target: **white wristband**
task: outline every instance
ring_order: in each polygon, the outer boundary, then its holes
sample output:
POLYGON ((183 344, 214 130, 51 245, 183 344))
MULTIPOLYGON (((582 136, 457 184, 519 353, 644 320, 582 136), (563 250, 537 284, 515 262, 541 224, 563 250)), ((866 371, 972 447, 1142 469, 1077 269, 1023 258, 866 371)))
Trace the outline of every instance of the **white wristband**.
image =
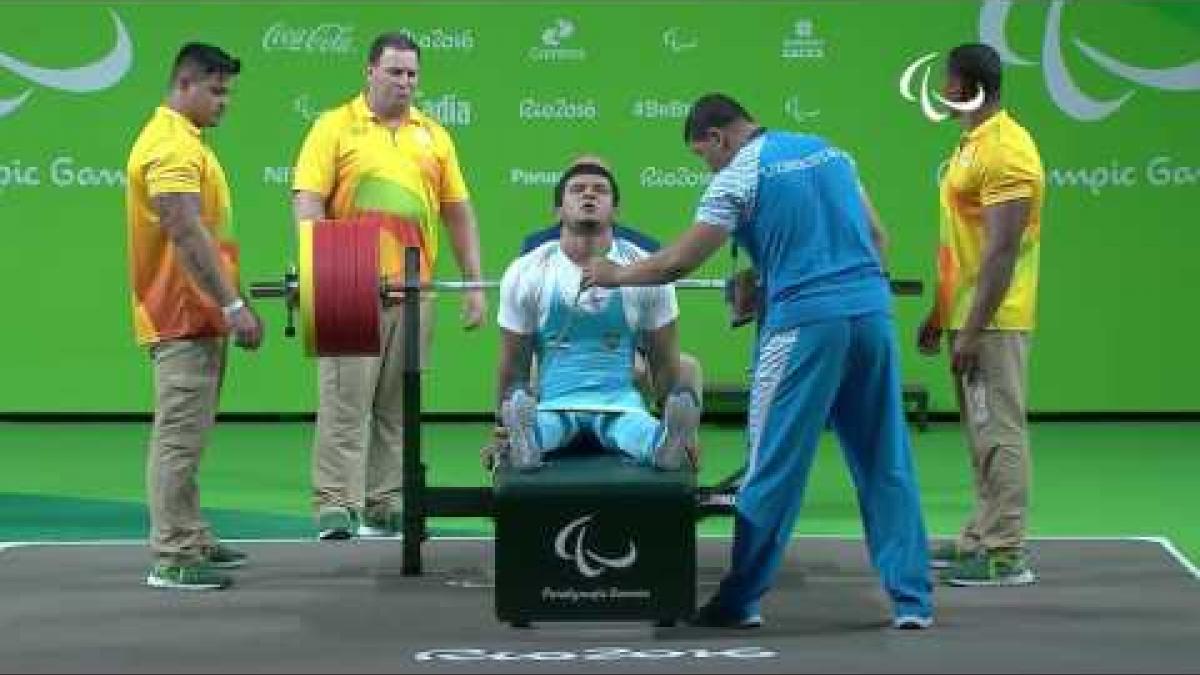
POLYGON ((226 320, 230 320, 234 313, 246 306, 244 300, 240 297, 238 297, 228 305, 221 308, 221 310, 226 320))

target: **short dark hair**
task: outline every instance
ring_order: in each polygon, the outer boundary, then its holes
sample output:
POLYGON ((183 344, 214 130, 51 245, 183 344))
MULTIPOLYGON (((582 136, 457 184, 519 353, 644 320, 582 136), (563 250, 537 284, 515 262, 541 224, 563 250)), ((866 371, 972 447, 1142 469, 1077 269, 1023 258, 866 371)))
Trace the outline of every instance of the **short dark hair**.
POLYGON ((947 58, 947 73, 960 79, 970 88, 981 87, 989 100, 999 96, 1002 82, 1002 61, 996 50, 989 45, 977 43, 969 43, 960 45, 951 50, 947 58))
POLYGON ((207 76, 215 74, 232 75, 238 75, 241 70, 241 61, 218 47, 210 44, 194 42, 189 42, 180 49, 174 61, 171 73, 171 81, 174 82, 185 72, 207 76))
POLYGON ((692 106, 684 122, 684 142, 689 143, 701 139, 706 131, 711 128, 723 128, 737 120, 754 121, 753 117, 748 113, 744 107, 731 97, 720 93, 710 93, 699 98, 692 106))
POLYGON ((581 175, 596 175, 605 177, 611 188, 614 207, 620 204, 620 193, 618 185, 611 172, 605 167, 599 164, 588 162, 582 162, 572 166, 564 172, 555 186, 554 195, 554 208, 561 208, 567 184, 571 178, 581 175))
POLYGON ((376 65, 383 52, 389 48, 399 51, 413 51, 420 61, 420 48, 410 34, 405 32, 389 32, 377 36, 373 41, 368 53, 368 64, 376 65))

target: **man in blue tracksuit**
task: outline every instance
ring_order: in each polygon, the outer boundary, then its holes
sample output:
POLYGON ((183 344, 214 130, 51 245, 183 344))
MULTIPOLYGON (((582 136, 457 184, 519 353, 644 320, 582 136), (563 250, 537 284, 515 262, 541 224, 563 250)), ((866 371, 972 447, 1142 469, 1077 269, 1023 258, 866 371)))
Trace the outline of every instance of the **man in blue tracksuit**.
POLYGON ((685 123, 685 142, 716 172, 698 207, 694 225, 674 243, 648 257, 623 267, 596 257, 584 269, 584 283, 601 287, 658 284, 684 277, 722 247, 730 235, 748 253, 760 277, 765 306, 755 358, 749 415, 747 473, 737 497, 731 567, 715 596, 693 618, 693 625, 747 627, 761 626, 760 601, 774 579, 796 520, 819 437, 828 423, 838 435, 857 491, 870 555, 892 602, 892 626, 899 628, 928 628, 934 621, 927 544, 904 415, 889 288, 881 261, 883 236, 849 155, 817 136, 764 130, 733 98, 712 93, 695 102, 685 123))

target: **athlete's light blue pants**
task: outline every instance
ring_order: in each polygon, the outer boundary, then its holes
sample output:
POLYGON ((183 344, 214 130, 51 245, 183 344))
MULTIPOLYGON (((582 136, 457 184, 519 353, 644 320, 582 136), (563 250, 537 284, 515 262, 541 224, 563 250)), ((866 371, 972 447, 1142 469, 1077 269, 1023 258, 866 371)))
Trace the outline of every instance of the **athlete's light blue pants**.
POLYGON ((927 543, 903 410, 899 366, 891 316, 878 313, 856 317, 822 321, 774 332, 764 332, 758 345, 749 414, 747 474, 736 499, 735 530, 731 566, 716 595, 720 608, 737 618, 759 614, 759 601, 773 582, 795 524, 818 441, 828 422, 838 436, 857 492, 870 558, 891 598, 895 615, 932 616, 932 584, 929 576, 927 543))
POLYGON ((543 454, 564 447, 573 439, 585 432, 591 432, 605 450, 621 452, 640 464, 654 464, 654 448, 659 444, 664 431, 658 419, 644 411, 609 412, 556 411, 539 410, 536 419, 536 437, 543 454))

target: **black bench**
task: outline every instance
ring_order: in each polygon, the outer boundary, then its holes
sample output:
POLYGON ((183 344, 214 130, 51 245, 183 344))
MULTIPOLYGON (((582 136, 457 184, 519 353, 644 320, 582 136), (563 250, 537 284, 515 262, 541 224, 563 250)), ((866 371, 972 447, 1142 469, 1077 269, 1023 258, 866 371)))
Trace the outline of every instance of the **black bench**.
POLYGON ((665 471, 634 464, 615 454, 592 454, 554 459, 536 471, 524 472, 501 467, 494 476, 495 560, 495 608, 498 619, 522 628, 534 621, 644 621, 669 626, 691 614, 695 605, 696 567, 696 487, 694 474, 687 471, 665 471))

